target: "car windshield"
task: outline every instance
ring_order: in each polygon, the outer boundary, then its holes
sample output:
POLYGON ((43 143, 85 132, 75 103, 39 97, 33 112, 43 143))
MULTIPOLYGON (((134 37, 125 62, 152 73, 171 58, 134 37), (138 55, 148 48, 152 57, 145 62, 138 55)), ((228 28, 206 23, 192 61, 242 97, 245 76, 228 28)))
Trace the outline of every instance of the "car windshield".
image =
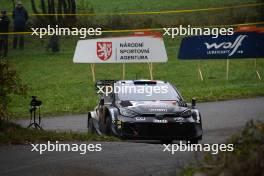
POLYGON ((162 83, 152 84, 136 84, 138 85, 121 83, 116 83, 115 86, 115 91, 119 100, 126 101, 126 100, 135 101, 153 101, 158 100, 162 101, 171 100, 181 100, 180 96, 174 88, 169 84, 162 83))

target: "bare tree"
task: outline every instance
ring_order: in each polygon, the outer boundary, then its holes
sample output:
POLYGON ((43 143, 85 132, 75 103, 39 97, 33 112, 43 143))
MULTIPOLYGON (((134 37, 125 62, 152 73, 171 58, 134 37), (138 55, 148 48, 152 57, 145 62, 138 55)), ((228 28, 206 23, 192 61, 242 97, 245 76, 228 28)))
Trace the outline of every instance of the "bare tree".
POLYGON ((15 0, 12 0, 13 6, 14 9, 15 7, 15 0))
MULTIPOLYGON (((58 24, 69 25, 73 24, 76 20, 75 13, 76 15, 76 0, 40 0, 39 5, 40 9, 37 8, 37 5, 35 0, 31 0, 32 9, 35 14, 40 14, 40 10, 43 15, 38 15, 37 17, 39 20, 54 26, 54 25, 58 24)), ((55 52, 59 51, 59 38, 56 36, 52 36, 47 47, 47 48, 51 48, 52 51, 55 52)))
MULTIPOLYGON (((43 15, 44 14, 54 14, 52 15, 48 15, 48 22, 50 23, 63 24, 65 21, 70 20, 73 22, 72 20, 76 20, 75 13, 76 15, 76 0, 50 0, 44 1, 46 0, 40 0, 40 9, 37 8, 35 0, 31 0, 32 9, 35 14, 40 14, 40 11, 41 9, 43 15), (74 14, 72 15, 66 15, 68 14, 74 14), (47 5, 46 3, 47 1, 47 5)), ((42 20, 46 19, 47 18, 43 18, 41 15, 36 17, 42 20)))

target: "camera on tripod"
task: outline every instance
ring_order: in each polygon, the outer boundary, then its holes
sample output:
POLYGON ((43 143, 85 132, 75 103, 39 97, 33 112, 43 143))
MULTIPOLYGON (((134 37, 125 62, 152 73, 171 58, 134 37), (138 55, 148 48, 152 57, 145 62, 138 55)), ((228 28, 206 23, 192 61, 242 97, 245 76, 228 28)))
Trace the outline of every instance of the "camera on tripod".
POLYGON ((41 129, 42 131, 42 127, 40 126, 41 122, 40 106, 42 105, 42 101, 38 100, 37 97, 37 96, 32 96, 32 100, 30 102, 30 110, 29 108, 30 114, 30 123, 28 127, 29 129, 32 126, 36 128, 37 129, 41 129), (36 122, 36 112, 38 108, 38 122, 36 122))
POLYGON ((37 96, 32 96, 32 101, 31 99, 30 105, 33 107, 41 106, 42 102, 43 101, 37 100, 37 96))

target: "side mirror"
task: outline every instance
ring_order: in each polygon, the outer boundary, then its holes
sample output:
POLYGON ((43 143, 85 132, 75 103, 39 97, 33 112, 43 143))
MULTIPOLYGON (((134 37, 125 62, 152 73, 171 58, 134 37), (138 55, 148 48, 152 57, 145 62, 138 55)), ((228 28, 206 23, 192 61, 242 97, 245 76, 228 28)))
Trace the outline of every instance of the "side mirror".
POLYGON ((196 98, 192 98, 191 105, 193 107, 197 106, 196 105, 196 98))
POLYGON ((104 104, 104 98, 101 98, 99 104, 99 105, 103 106, 104 104))

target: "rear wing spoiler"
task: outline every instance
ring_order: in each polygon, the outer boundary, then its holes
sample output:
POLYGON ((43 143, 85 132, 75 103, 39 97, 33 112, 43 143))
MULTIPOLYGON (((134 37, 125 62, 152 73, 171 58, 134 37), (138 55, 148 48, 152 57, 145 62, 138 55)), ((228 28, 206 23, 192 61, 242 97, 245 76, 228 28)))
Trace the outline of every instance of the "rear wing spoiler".
POLYGON ((100 80, 98 81, 97 81, 95 85, 96 87, 99 86, 111 86, 116 82, 118 81, 116 80, 100 80))

